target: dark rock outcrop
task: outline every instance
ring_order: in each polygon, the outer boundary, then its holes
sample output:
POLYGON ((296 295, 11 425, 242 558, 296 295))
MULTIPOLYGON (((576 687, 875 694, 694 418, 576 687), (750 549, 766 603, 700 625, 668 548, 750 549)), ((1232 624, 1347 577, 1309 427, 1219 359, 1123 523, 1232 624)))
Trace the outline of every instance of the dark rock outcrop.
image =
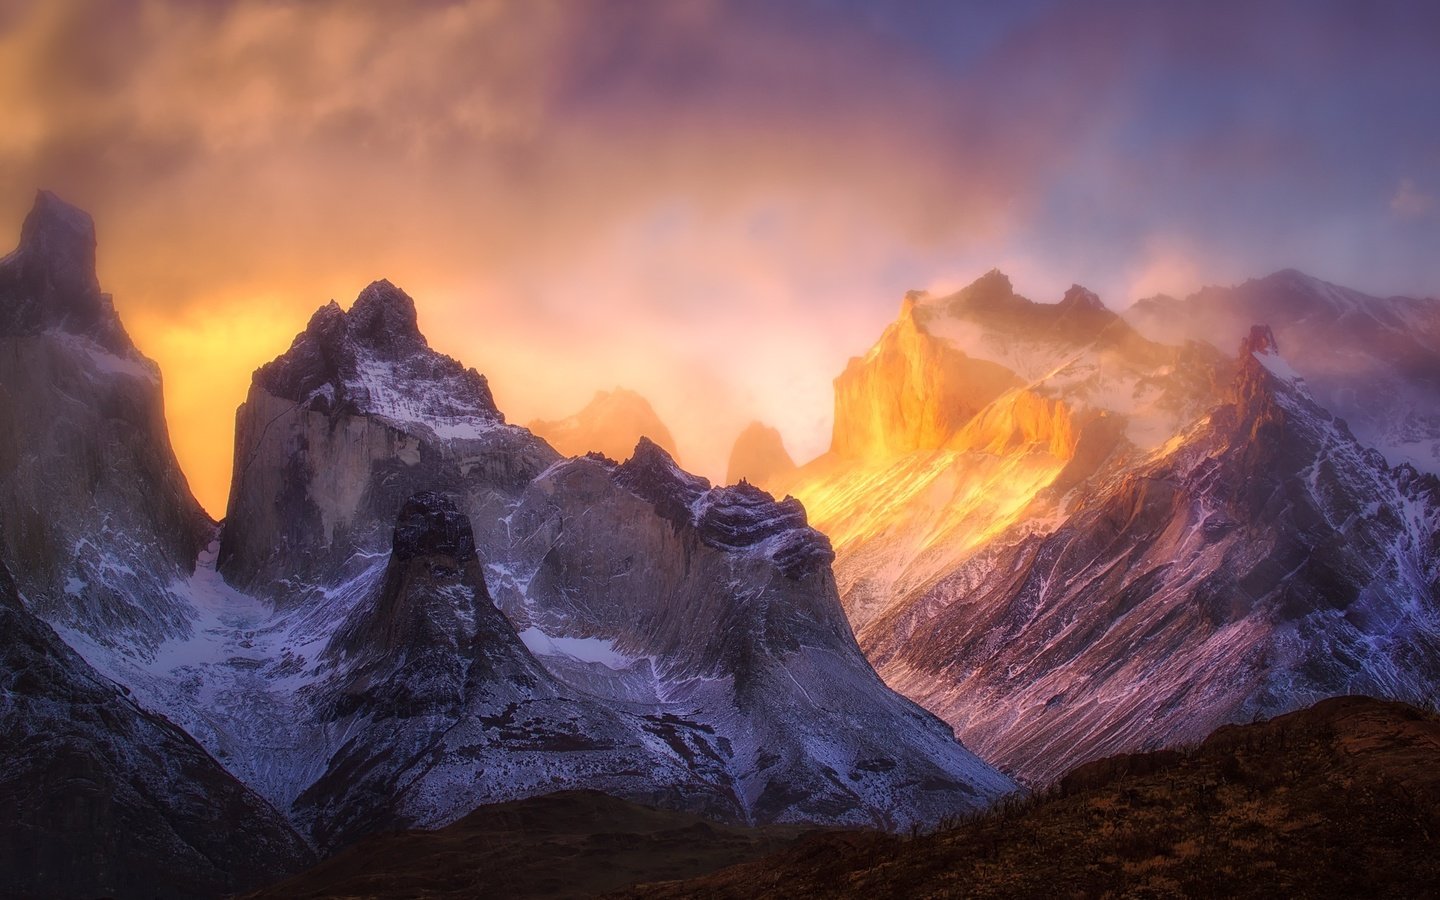
POLYGON ((396 523, 392 551, 393 558, 405 563, 419 556, 437 556, 452 560, 458 565, 469 563, 476 558, 473 530, 467 517, 459 511, 453 500, 439 493, 427 491, 412 496, 401 509, 396 523))
POLYGON ((8 896, 158 898, 213 896, 259 886, 314 861, 308 847, 273 808, 227 773, 193 739, 165 719, 146 712, 70 650, 49 627, 22 607, 6 567, 0 562, 0 893, 8 896))

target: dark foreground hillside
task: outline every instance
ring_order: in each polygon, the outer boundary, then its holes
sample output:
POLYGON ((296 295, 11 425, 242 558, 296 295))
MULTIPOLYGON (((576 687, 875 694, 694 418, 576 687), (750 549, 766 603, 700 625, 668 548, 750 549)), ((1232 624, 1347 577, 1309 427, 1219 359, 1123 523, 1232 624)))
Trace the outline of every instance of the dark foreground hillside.
POLYGON ((609 896, 631 898, 865 897, 1275 897, 1440 896, 1440 717, 1399 703, 1347 696, 1263 723, 1222 728, 1197 748, 1117 757, 1079 767, 1049 792, 933 834, 914 838, 859 831, 820 831, 784 826, 750 829, 712 824, 690 815, 647 809, 594 792, 578 791, 483 807, 449 828, 375 836, 253 898, 552 897, 609 896))
POLYGON ((774 852, 815 829, 799 826, 734 827, 710 823, 694 815, 646 808, 593 791, 567 791, 525 800, 485 806, 446 828, 381 835, 365 839, 311 870, 249 897, 295 900, 306 898, 365 898, 588 897, 647 881, 694 877, 774 852))
POLYGON ((776 855, 694 880, 631 889, 623 897, 780 897, 1171 897, 1422 897, 1440 893, 1440 717, 1397 703, 1347 696, 1256 725, 1224 727, 1190 752, 1165 751, 1112 758, 1080 767, 1050 793, 934 835, 909 840, 873 833, 844 832, 813 836, 776 855))

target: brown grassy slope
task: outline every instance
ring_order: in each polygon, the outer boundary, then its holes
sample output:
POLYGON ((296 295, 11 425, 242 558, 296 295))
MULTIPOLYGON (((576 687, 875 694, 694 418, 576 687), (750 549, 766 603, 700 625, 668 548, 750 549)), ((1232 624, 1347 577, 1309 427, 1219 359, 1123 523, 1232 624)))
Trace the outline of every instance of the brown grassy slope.
POLYGON ((910 840, 878 834, 846 833, 816 835, 777 855, 681 883, 642 886, 617 896, 654 898, 849 897, 1303 897, 1440 897, 1440 717, 1397 703, 1347 696, 1260 724, 1222 728, 1192 751, 1139 754, 1095 762, 1075 770, 1052 792, 940 833, 910 840))
POLYGON ((719 825, 688 814, 646 808, 593 791, 567 791, 525 800, 482 807, 452 825, 433 831, 414 831, 372 836, 300 875, 253 894, 247 898, 370 898, 589 897, 639 882, 693 877, 774 852, 814 829, 792 826, 772 826, 755 829, 719 825))

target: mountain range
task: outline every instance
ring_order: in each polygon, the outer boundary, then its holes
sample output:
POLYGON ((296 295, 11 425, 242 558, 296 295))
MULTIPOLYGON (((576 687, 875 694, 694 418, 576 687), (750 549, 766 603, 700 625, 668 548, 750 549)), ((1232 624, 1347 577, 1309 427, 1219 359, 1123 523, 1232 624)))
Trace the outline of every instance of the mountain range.
POLYGON ((833 440, 825 455, 797 466, 775 428, 755 423, 737 438, 725 487, 683 470, 666 427, 639 395, 616 390, 561 423, 509 424, 482 373, 429 347, 414 299, 385 279, 366 286, 350 306, 321 305, 289 347, 257 370, 236 417, 233 481, 224 520, 213 522, 194 499, 169 443, 159 369, 135 347, 95 274, 96 234, 89 215, 42 191, 0 269, 0 647, 3 892, 73 896, 203 896, 255 888, 317 860, 401 829, 459 829, 478 808, 575 791, 736 828, 815 826, 907 831, 977 815, 1027 788, 1041 792, 1089 760, 1195 744, 1222 726, 1283 714, 1338 695, 1359 693, 1433 707, 1440 679, 1440 431, 1435 388, 1440 317, 1432 301, 1372 298, 1291 272, 1181 299, 1150 298, 1121 315, 1078 284, 1055 303, 1033 303, 994 270, 954 295, 906 294, 895 322, 836 378, 833 440))
POLYGON ((1434 303, 1369 298, 1287 272, 1228 291, 1207 289, 1176 308, 1232 311, 1231 320, 1289 309, 1296 353, 1268 325, 1245 325, 1228 351, 1199 337, 1225 342, 1225 332, 1202 313, 1167 318, 1156 301, 1140 304, 1133 316, 1140 322, 1199 323, 1184 344, 1157 344, 1079 285, 1050 305, 1016 295, 1008 278, 993 271, 952 296, 910 295, 877 343, 837 378, 834 435, 829 453, 764 486, 796 495, 837 548, 836 580, 863 649, 889 685, 946 719, 985 758, 1028 783, 1042 786, 1086 759, 1198 741, 1220 725, 1291 711, 1330 695, 1360 693, 1430 705, 1440 684, 1440 481, 1427 469, 1379 449, 1358 436, 1396 433, 1373 423, 1357 435, 1310 382, 1333 386, 1331 362, 1343 354, 1360 372, 1351 383, 1418 406, 1434 401, 1420 343, 1440 319, 1434 303), (1359 328, 1354 354, 1328 353, 1361 314, 1380 322, 1427 321, 1414 327, 1359 328), (1405 357, 1385 352, 1401 331, 1415 335, 1405 357))
MULTIPOLYGON (((751 487, 717 488, 679 468, 663 448, 643 438, 623 464, 598 454, 566 459, 530 431, 506 423, 480 373, 428 348, 411 297, 384 280, 368 286, 349 309, 321 306, 287 352, 259 369, 237 415, 234 480, 224 524, 209 522, 191 496, 166 439, 159 373, 133 346, 94 276, 95 233, 88 215, 43 192, 25 223, 19 249, 0 264, 5 400, 0 410, 12 485, 0 521, 19 591, 11 605, 35 635, 22 649, 60 664, 16 664, 13 677, 60 711, 79 683, 95 686, 93 704, 124 718, 71 740, 75 768, 115 767, 120 735, 131 735, 153 767, 196 772, 170 787, 157 777, 142 794, 116 793, 85 825, 104 834, 177 805, 190 816, 178 840, 156 841, 137 861, 126 846, 94 842, 95 863, 47 884, 70 893, 145 894, 123 866, 192 870, 191 893, 232 890, 383 829, 445 826, 482 804, 579 787, 737 823, 801 822, 897 828, 987 806, 1015 784, 968 752, 945 724, 884 686, 860 652, 837 597, 829 540, 808 526, 803 507, 751 487), (255 843, 222 857, 205 849, 238 828, 255 843), (193 853, 206 854, 210 870, 189 865, 193 853)), ((19 821, 65 822, 72 801, 29 780, 12 805, 19 821)), ((7 690, 6 720, 54 737, 61 733, 7 690)), ((13 855, 0 883, 18 888, 46 874, 13 855)))

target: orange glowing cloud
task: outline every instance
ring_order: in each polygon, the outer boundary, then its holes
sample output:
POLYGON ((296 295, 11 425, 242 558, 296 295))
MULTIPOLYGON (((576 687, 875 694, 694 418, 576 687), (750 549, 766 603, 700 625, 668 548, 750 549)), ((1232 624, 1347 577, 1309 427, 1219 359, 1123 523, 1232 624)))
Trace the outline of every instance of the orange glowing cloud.
MULTIPOLYGON (((752 418, 778 424, 798 460, 823 451, 830 429, 830 379, 891 320, 903 290, 944 281, 952 287, 1000 264, 1048 298, 1077 278, 1074 257, 1105 273, 1111 287, 1165 281, 1132 257, 1091 252, 1089 221, 1052 215, 1052 194, 1121 196, 1117 165, 1095 166, 1101 139, 1136 116, 1139 65, 1188 51, 1223 46, 1223 35, 1146 9, 1102 15, 1063 4, 1050 11, 957 8, 944 14, 945 32, 900 28, 902 15, 701 0, 580 4, 558 0, 425 2, 85 3, 30 0, 0 11, 0 222, 19 224, 36 186, 51 188, 96 216, 102 279, 140 347, 163 366, 172 436, 198 495, 214 515, 223 514, 234 411, 254 366, 282 351, 315 308, 333 298, 346 305, 368 281, 386 276, 418 299, 421 325, 434 345, 485 372, 511 421, 567 416, 599 390, 625 384, 646 396, 673 432, 686 465, 721 478, 732 440, 752 418)), ((1124 183, 1158 184, 1126 163, 1124 183)))

